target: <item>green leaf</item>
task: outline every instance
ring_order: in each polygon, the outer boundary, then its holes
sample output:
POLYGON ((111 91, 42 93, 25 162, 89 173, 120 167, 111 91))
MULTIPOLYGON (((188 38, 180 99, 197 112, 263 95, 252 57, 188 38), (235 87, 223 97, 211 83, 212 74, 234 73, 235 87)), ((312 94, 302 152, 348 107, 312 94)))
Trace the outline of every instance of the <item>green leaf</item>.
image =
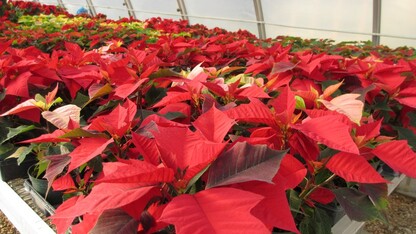
MULTIPOLYGON (((361 184, 360 183, 359 190, 360 191, 369 196, 369 197, 375 205, 378 210, 383 214, 382 212, 386 211, 388 208, 388 202, 387 198, 388 194, 388 188, 387 184, 383 183, 369 184, 363 184, 365 183, 361 184)), ((384 220, 385 219, 387 218, 383 216, 384 220)))
POLYGON ((269 183, 273 183, 272 180, 280 166, 280 162, 287 151, 279 151, 268 148, 266 145, 251 145, 246 142, 237 142, 232 148, 219 156, 212 164, 209 173, 206 188, 210 188, 214 187, 255 180, 256 181, 261 181, 269 183))
POLYGON ((5 98, 6 94, 6 89, 3 88, 0 92, 0 101, 1 101, 5 98))
POLYGON ((211 166, 209 165, 202 170, 193 177, 188 183, 186 189, 186 191, 190 191, 189 190, 200 178, 208 169, 211 166))
POLYGON ((416 127, 416 112, 412 111, 414 112, 408 112, 407 115, 408 116, 410 120, 409 125, 414 126, 412 127, 416 127))
POLYGON ((81 128, 77 128, 70 131, 59 137, 60 138, 74 138, 83 137, 87 137, 91 138, 92 137, 96 137, 107 138, 107 135, 103 133, 95 133, 85 130, 81 128))
POLYGON ((173 120, 179 118, 186 118, 186 114, 185 116, 182 112, 170 112, 166 113, 165 115, 163 115, 166 119, 171 120, 173 120))
POLYGON ((154 86, 150 86, 152 87, 146 92, 145 97, 146 103, 150 106, 152 106, 159 101, 164 97, 167 96, 165 88, 158 88, 154 86))
POLYGON ((18 135, 31 130, 35 128, 35 126, 33 125, 28 125, 30 126, 24 125, 22 125, 16 128, 9 128, 8 127, 9 131, 7 135, 7 136, 0 144, 2 144, 7 141, 18 135))
POLYGON ((6 154, 8 153, 14 149, 14 145, 11 143, 8 143, 0 145, 0 156, 1 156, 0 158, 5 158, 9 155, 6 154))
POLYGON ((98 98, 108 94, 113 90, 110 84, 106 83, 105 85, 98 84, 94 85, 91 86, 88 91, 89 93, 89 100, 85 103, 83 104, 82 108, 83 108, 90 103, 98 98))
POLYGON ((40 178, 41 174, 46 171, 47 168, 50 162, 49 160, 43 160, 39 162, 38 161, 37 168, 37 173, 36 178, 40 178))
POLYGON ((46 103, 46 99, 40 94, 36 94, 34 99, 35 99, 36 102, 41 102, 46 103))
POLYGON ((388 99, 387 98, 384 100, 375 101, 374 109, 376 110, 385 111, 391 111, 393 110, 389 107, 388 103, 388 99))
POLYGON ((300 110, 306 109, 306 105, 303 98, 299 96, 295 95, 296 105, 295 103, 295 108, 298 109, 302 109, 300 110))
POLYGON ((397 126, 392 126, 398 133, 398 138, 402 140, 407 140, 408 144, 414 149, 416 149, 416 136, 414 132, 410 129, 409 128, 405 128, 397 126))
POLYGON ((91 168, 96 172, 102 172, 103 170, 103 161, 101 156, 97 156, 91 159, 91 160, 87 162, 87 165, 91 168))
POLYGON ((332 190, 335 195, 337 200, 344 209, 349 218, 353 220, 362 222, 371 220, 376 219, 383 219, 383 218, 370 199, 366 194, 362 193, 355 189, 349 188, 341 188, 332 190))
POLYGON ((330 218, 326 212, 322 209, 315 207, 314 209, 310 208, 312 211, 306 212, 310 215, 304 217, 299 226, 299 229, 302 234, 331 234, 332 223, 330 218))
POLYGON ((79 107, 83 107, 85 103, 89 101, 89 97, 88 96, 83 94, 80 92, 78 92, 75 98, 72 103, 73 104, 78 106, 79 107))
POLYGON ((98 107, 96 111, 94 112, 90 118, 93 118, 103 112, 109 109, 113 109, 116 106, 122 102, 119 100, 112 100, 107 103, 98 107))
POLYGON ((290 206, 293 217, 296 217, 296 214, 301 213, 303 213, 300 211, 302 203, 302 199, 299 198, 299 193, 292 189, 289 190, 287 190, 288 201, 290 206))
POLYGON ((160 69, 150 75, 149 78, 154 79, 158 78, 171 77, 182 77, 180 73, 174 72, 173 70, 166 68, 164 69, 160 69))
POLYGON ((24 146, 17 148, 15 152, 9 156, 7 157, 10 158, 17 158, 17 162, 19 166, 25 159, 28 154, 32 152, 32 148, 33 149, 35 145, 31 144, 30 146, 24 146))

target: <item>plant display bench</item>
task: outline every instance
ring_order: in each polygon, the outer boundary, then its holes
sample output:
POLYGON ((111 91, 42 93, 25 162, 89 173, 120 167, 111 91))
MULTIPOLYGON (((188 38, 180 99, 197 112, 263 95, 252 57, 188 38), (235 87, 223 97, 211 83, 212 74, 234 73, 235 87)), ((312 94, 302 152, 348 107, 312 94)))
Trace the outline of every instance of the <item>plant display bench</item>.
MULTIPOLYGON (((45 222, 46 217, 44 215, 45 211, 49 213, 53 212, 50 206, 45 207, 45 201, 39 201, 39 197, 35 195, 35 201, 33 201, 30 193, 34 193, 34 192, 23 179, 16 179, 7 183, 2 181, 0 183, 0 195, 2 198, 0 201, 0 208, 17 229, 22 233, 46 234, 50 233, 52 234, 56 232, 45 222), (35 206, 41 204, 40 210, 35 206)), ((344 215, 332 228, 332 233, 349 234, 353 233, 362 234, 367 234, 363 229, 365 222, 359 222, 349 219, 347 215, 344 215)), ((403 186, 402 184, 410 179, 403 175, 393 178, 388 186, 388 192, 389 196, 397 187, 403 186)))
POLYGON ((55 233, 53 229, 45 222, 46 218, 41 212, 35 212, 36 208, 33 203, 30 194, 24 187, 23 183, 24 179, 18 179, 10 181, 9 184, 0 180, 0 209, 8 218, 19 231, 22 234, 26 233, 37 234, 51 234, 55 233))

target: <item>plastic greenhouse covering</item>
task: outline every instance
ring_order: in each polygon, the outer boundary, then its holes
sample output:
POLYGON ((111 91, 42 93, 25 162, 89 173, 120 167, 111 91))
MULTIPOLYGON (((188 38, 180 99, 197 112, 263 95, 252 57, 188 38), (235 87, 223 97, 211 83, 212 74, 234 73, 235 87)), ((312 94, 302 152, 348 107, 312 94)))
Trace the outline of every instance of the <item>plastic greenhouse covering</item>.
POLYGON ((416 25, 411 23, 416 21, 416 16, 413 12, 416 2, 411 0, 348 0, 294 0, 290 1, 282 0, 175 0, 115 0, 111 1, 99 0, 72 0, 44 1, 40 0, 37 2, 63 6, 72 14, 76 14, 79 9, 83 7, 93 15, 99 13, 105 14, 109 19, 117 19, 130 16, 141 20, 154 17, 189 20, 189 24, 202 24, 208 27, 219 27, 232 31, 245 29, 262 38, 284 35, 306 38, 325 38, 337 41, 365 41, 372 40, 374 44, 383 44, 391 47, 406 46, 416 47, 416 25))

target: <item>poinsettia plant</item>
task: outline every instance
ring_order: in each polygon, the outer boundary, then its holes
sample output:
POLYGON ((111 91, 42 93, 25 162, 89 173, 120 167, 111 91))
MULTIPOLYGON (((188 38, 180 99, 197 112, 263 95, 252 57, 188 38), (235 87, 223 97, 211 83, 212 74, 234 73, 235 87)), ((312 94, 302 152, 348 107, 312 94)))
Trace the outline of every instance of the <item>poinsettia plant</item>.
MULTIPOLYGON (((209 30, 202 26, 188 26, 182 22, 152 19, 147 26, 159 31, 155 40, 124 41, 116 37, 104 46, 94 48, 80 43, 66 42, 46 53, 34 47, 16 48, 6 35, 0 44, 0 110, 2 123, 20 123, 1 130, 9 135, 0 144, 10 148, 5 156, 22 157, 31 153, 37 155, 51 187, 65 191, 65 201, 51 218, 60 234, 71 228, 73 233, 155 232, 198 233, 267 233, 283 231, 298 233, 330 233, 331 221, 321 205, 336 203, 343 207, 350 218, 361 221, 377 218, 384 220, 388 180, 377 171, 378 164, 384 163, 397 171, 416 178, 416 163, 415 144, 416 62, 407 57, 363 56, 359 58, 347 55, 283 46, 280 39, 261 41, 244 32, 231 33, 217 29, 209 30)), ((135 24, 123 23, 116 26, 121 31, 135 24)))

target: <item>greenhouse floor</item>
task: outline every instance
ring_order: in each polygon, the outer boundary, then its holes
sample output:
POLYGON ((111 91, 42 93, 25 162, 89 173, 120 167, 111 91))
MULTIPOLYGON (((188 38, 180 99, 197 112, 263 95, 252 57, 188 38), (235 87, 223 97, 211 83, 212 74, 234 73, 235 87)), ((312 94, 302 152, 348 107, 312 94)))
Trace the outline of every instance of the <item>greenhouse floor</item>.
MULTIPOLYGON (((401 193, 394 192, 388 197, 389 203, 389 209, 387 213, 387 217, 389 222, 388 224, 384 224, 379 221, 367 222, 360 231, 357 232, 357 234, 365 234, 369 233, 378 234, 407 234, 416 233, 416 198, 411 197, 400 194, 401 193)), ((4 213, 0 211, 0 234, 11 234, 20 233, 13 225, 4 214, 4 213)), ((32 208, 33 205, 31 201, 24 199, 32 208)))
POLYGON ((0 211, 0 234, 15 234, 19 233, 18 231, 13 225, 7 218, 4 214, 4 213, 0 211))
POLYGON ((367 222, 364 228, 368 233, 381 234, 407 234, 416 233, 416 199, 394 192, 389 197, 389 210, 387 216, 389 224, 384 224, 379 221, 367 222))

